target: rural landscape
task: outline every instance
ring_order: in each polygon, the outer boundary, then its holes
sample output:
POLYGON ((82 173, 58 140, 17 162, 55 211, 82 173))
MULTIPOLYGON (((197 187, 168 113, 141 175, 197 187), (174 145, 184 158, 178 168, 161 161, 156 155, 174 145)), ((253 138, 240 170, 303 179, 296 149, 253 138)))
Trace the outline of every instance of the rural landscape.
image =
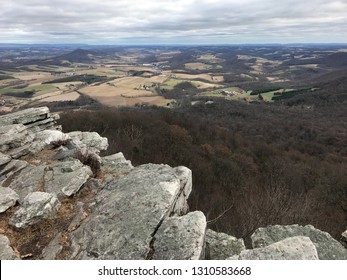
POLYGON ((345 77, 347 50, 344 46, 313 46, 282 46, 278 45, 262 46, 151 47, 113 47, 109 46, 91 47, 77 47, 69 45, 47 46, 4 45, 0 49, 0 78, 1 112, 9 112, 15 109, 43 105, 59 109, 65 106, 79 107, 84 106, 90 107, 93 103, 109 107, 156 106, 172 108, 179 107, 182 102, 194 104, 216 98, 239 101, 247 103, 282 103, 298 96, 312 96, 317 95, 332 78, 345 77))
POLYGON ((129 46, 49 45, 29 45, 1 44, 0 49, 0 114, 5 114, 27 108, 48 106, 51 112, 59 112, 64 131, 95 131, 109 139, 109 148, 104 155, 122 152, 135 166, 149 162, 174 166, 184 165, 192 170, 194 187, 189 203, 191 210, 202 210, 207 217, 208 227, 243 239, 250 245, 250 235, 259 227, 277 224, 310 224, 329 233, 337 240, 346 228, 347 206, 347 45, 238 45, 204 46, 129 46))

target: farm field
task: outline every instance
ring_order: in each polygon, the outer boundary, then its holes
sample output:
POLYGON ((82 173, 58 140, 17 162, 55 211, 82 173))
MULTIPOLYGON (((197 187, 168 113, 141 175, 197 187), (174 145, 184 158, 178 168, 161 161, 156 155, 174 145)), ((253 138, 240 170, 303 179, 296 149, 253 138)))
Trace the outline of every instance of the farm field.
POLYGON ((309 88, 319 80, 319 76, 324 75, 333 70, 338 70, 344 59, 344 48, 334 49, 318 49, 266 47, 261 48, 253 47, 218 47, 214 48, 198 47, 176 48, 117 47, 100 50, 96 49, 73 49, 61 51, 54 50, 55 56, 49 56, 49 48, 45 50, 45 55, 38 60, 40 50, 35 52, 35 60, 25 56, 27 52, 13 51, 13 58, 9 49, 5 58, 0 57, 0 97, 1 111, 6 111, 25 106, 34 106, 54 104, 55 108, 68 102, 72 106, 78 106, 81 97, 88 97, 81 106, 85 106, 92 100, 105 106, 125 106, 144 105, 167 106, 174 99, 189 98, 192 103, 201 98, 218 98, 243 102, 271 102, 284 99, 302 93, 297 89, 309 88), (293 94, 282 94, 270 88, 280 88, 285 93, 285 89, 293 89, 293 94), (262 94, 251 94, 254 90, 262 94), (22 53, 23 59, 16 60, 22 53))

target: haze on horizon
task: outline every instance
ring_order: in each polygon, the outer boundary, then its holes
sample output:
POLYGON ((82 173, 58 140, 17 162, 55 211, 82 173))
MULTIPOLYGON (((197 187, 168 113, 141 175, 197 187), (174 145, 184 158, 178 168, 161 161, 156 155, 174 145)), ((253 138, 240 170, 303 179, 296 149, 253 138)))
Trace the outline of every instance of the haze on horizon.
POLYGON ((188 0, 117 0, 104 0, 100 1, 90 0, 0 0, 0 43, 52 43, 119 44, 250 44, 279 43, 347 43, 347 0, 328 1, 324 0, 313 0, 305 2, 301 0, 188 0))

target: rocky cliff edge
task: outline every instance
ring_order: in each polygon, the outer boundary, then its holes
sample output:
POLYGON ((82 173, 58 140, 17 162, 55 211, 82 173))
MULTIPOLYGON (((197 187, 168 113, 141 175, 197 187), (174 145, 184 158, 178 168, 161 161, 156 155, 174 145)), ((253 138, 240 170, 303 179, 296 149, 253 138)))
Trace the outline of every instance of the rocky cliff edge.
POLYGON ((0 259, 182 259, 347 259, 347 250, 327 233, 318 230, 311 226, 273 226, 259 229, 252 235, 253 249, 246 249, 243 240, 221 233, 206 229, 206 218, 201 211, 189 212, 187 200, 192 188, 191 170, 182 166, 173 168, 167 165, 147 164, 135 167, 120 153, 104 157, 98 155, 108 148, 108 140, 95 132, 77 132, 63 133, 56 122, 60 115, 50 113, 46 107, 28 109, 0 117, 0 259))

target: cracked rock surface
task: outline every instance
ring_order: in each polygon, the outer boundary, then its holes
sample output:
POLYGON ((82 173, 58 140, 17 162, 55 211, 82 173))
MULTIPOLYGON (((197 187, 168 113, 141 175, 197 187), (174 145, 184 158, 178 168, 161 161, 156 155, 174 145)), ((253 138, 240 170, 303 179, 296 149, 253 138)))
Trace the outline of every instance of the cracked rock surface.
POLYGON ((50 217, 59 209, 60 205, 59 201, 55 195, 43 192, 34 192, 26 196, 22 205, 14 214, 11 218, 9 224, 17 228, 24 228, 30 225, 36 224, 43 219, 50 217))
POLYGON ((282 240, 261 248, 257 248, 250 250, 245 250, 241 252, 238 256, 234 256, 229 259, 237 260, 318 260, 318 256, 317 251, 315 246, 310 239, 310 238, 302 236, 296 236, 282 240))
MULTIPOLYGON (((95 209, 88 219, 70 236, 76 250, 72 253, 71 258, 82 259, 145 259, 150 257, 152 251, 150 244, 154 236, 158 242, 156 234, 169 216, 177 211, 181 214, 181 210, 186 206, 186 200, 182 205, 178 204, 178 199, 184 192, 189 193, 191 178, 182 178, 182 172, 177 169, 164 165, 147 164, 132 169, 127 175, 107 184, 97 196, 95 209)), ((202 229, 206 226, 202 221, 201 213, 188 217, 193 225, 193 217, 200 218, 195 223, 200 225, 194 235, 201 244, 205 233, 202 229)), ((178 252, 176 257, 184 259, 188 253, 182 251, 180 256, 178 252)), ((190 171, 183 174, 191 176, 190 171)), ((187 221, 183 218, 182 222, 187 221)))
POLYGON ((101 137, 98 133, 94 132, 88 132, 75 131, 67 133, 68 136, 72 138, 75 143, 80 146, 85 146, 89 151, 96 152, 97 154, 101 151, 106 150, 108 147, 108 139, 104 137, 101 137))
POLYGON ((85 166, 78 160, 72 160, 70 161, 66 161, 51 165, 47 167, 45 172, 44 179, 44 187, 46 192, 55 194, 59 197, 63 195, 70 196, 76 193, 83 185, 93 173, 92 172, 89 166, 85 166))
POLYGON ((219 233, 209 229, 206 232, 206 258, 212 260, 224 260, 231 256, 240 254, 242 250, 246 250, 243 239, 238 239, 235 237, 228 235, 224 233, 219 233))
POLYGON ((40 186, 43 182, 42 180, 44 175, 45 166, 39 166, 29 165, 20 171, 20 173, 13 179, 9 185, 9 187, 16 191, 19 196, 19 203, 23 203, 25 197, 29 194, 38 190, 40 186))
POLYGON ((260 228, 256 230, 252 236, 252 240, 253 248, 263 247, 279 241, 289 237, 300 236, 305 236, 310 238, 317 249, 319 259, 326 259, 330 260, 339 259, 347 259, 347 249, 343 247, 341 243, 336 240, 332 238, 330 234, 317 229, 310 225, 305 226, 295 225, 289 225, 285 226, 277 225, 269 226, 265 228, 260 228))
POLYGON ((199 211, 195 211, 182 216, 175 216, 165 219, 155 235, 152 246, 153 252, 153 259, 162 260, 195 260, 204 259, 205 253, 205 241, 206 219, 203 213, 199 211))

